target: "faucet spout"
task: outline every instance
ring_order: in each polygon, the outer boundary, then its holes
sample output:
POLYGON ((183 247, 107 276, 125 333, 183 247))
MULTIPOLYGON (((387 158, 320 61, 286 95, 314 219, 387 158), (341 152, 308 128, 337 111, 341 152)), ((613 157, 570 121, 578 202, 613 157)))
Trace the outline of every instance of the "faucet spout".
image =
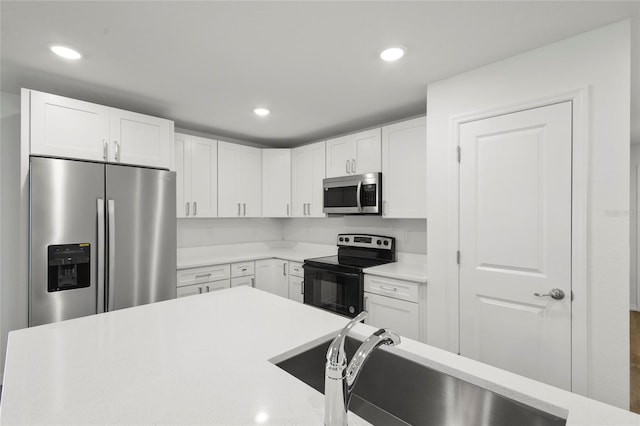
POLYGON ((347 414, 353 388, 365 363, 373 351, 382 345, 396 345, 400 343, 400 335, 390 330, 380 329, 367 338, 359 348, 348 366, 346 354, 344 350, 344 343, 349 332, 356 324, 367 316, 367 311, 362 311, 359 315, 352 319, 340 332, 332 342, 327 352, 325 372, 325 426, 347 426, 347 414))

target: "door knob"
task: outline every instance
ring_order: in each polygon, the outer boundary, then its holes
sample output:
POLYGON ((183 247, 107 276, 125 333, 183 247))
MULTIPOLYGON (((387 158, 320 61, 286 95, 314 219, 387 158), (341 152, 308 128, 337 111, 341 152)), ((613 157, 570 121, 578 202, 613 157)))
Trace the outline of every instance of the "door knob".
POLYGON ((545 294, 534 293, 535 296, 540 297, 544 297, 549 296, 554 299, 556 300, 560 300, 564 299, 565 295, 564 291, 560 289, 556 288, 554 288, 549 291, 549 293, 545 294))

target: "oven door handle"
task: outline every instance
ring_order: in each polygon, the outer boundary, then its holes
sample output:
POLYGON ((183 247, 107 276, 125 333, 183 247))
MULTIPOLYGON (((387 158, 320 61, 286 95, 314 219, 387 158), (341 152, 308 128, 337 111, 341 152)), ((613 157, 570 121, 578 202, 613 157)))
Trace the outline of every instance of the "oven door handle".
POLYGON ((314 273, 316 272, 333 274, 334 275, 354 278, 358 278, 360 277, 360 273, 341 272, 329 269, 320 268, 306 265, 303 265, 303 269, 307 272, 314 273))
POLYGON ((362 212, 361 192, 362 188, 362 181, 359 181, 357 187, 357 191, 356 195, 357 201, 357 206, 359 211, 362 212))

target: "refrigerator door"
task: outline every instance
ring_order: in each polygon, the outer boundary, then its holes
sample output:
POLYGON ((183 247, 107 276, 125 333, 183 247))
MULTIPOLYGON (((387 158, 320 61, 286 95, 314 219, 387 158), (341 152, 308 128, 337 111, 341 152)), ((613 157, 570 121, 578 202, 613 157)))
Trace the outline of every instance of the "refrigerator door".
POLYGON ((108 311, 176 298, 176 218, 175 211, 176 199, 175 172, 109 164, 106 168, 106 195, 108 239, 107 250, 108 274, 106 299, 108 311))
POLYGON ((93 314, 97 312, 98 248, 97 234, 100 226, 98 209, 104 196, 104 165, 70 160, 30 157, 30 198, 29 327, 93 314))

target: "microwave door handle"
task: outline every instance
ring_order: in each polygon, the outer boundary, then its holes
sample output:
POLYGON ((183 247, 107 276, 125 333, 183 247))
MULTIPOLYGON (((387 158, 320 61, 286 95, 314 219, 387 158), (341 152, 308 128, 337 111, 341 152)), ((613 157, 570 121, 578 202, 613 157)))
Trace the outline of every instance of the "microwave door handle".
POLYGON ((362 185, 362 181, 359 181, 358 183, 356 196, 357 200, 357 205, 359 213, 360 211, 361 213, 363 209, 362 208, 361 195, 362 185))

